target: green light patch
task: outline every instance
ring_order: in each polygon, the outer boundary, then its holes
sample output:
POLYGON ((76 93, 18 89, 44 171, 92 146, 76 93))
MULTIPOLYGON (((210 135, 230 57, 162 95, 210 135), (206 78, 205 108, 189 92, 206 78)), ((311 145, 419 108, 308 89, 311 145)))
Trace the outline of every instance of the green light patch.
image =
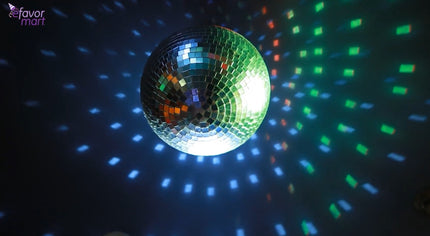
POLYGON ((348 127, 346 126, 341 123, 340 122, 337 129, 342 132, 347 132, 348 127))
POLYGON ((410 24, 406 25, 398 26, 396 29, 396 35, 398 35, 409 34, 411 31, 411 25, 410 24))
POLYGON ((364 155, 367 155, 368 153, 368 148, 365 146, 361 144, 357 144, 356 149, 357 151, 364 155))
POLYGON ((346 177, 346 179, 345 179, 348 184, 353 188, 356 188, 358 184, 358 183, 352 176, 348 174, 346 177))
POLYGON ((322 136, 320 140, 321 142, 327 146, 331 145, 330 144, 330 139, 328 137, 324 136, 322 136))
POLYGON ((306 106, 305 106, 303 110, 303 113, 307 115, 309 115, 311 112, 311 108, 310 108, 306 106))
POLYGON ((287 13, 287 17, 288 19, 292 19, 294 16, 294 11, 293 10, 289 10, 287 13))
POLYGON ((381 128, 381 132, 386 133, 392 135, 395 133, 395 129, 394 128, 384 124, 382 124, 381 128))
POLYGON ((314 35, 317 36, 321 35, 323 32, 323 31, 322 27, 318 27, 314 29, 314 35))
POLYGON ((402 73, 413 73, 415 70, 415 65, 413 64, 401 64, 399 68, 399 72, 402 73))
POLYGON ((302 130, 303 126, 304 125, 300 122, 298 122, 296 123, 296 127, 298 130, 302 130))
POLYGON ((341 215, 340 211, 338 209, 334 203, 332 203, 329 208, 330 211, 332 215, 335 219, 338 219, 341 215))
POLYGON ((296 67, 295 70, 295 74, 300 75, 302 72, 302 68, 298 67, 296 67))
POLYGON ((362 19, 360 18, 356 19, 355 19, 350 22, 350 25, 351 29, 356 28, 362 25, 362 19))
POLYGON ((303 58, 307 56, 307 51, 305 50, 301 50, 299 54, 301 58, 303 58))
POLYGON ((309 235, 310 232, 308 226, 307 227, 307 222, 303 220, 301 224, 301 225, 304 235, 309 235))
POLYGON ((407 88, 399 86, 394 86, 392 92, 393 94, 406 95, 407 93, 407 88))
POLYGON ((298 26, 294 26, 292 30, 293 32, 293 34, 297 34, 300 33, 300 27, 298 26))
POLYGON ((344 69, 343 75, 346 77, 350 77, 354 76, 354 70, 352 69, 344 69))
POLYGON ((315 10, 316 12, 320 12, 324 7, 324 2, 320 2, 315 5, 315 10))
POLYGON ((314 51, 314 55, 322 55, 323 53, 323 49, 321 48, 315 48, 314 51))
POLYGON ((355 101, 347 99, 345 103, 345 107, 351 108, 351 109, 355 108, 355 107, 357 103, 355 101))
POLYGON ((318 97, 319 93, 319 91, 315 89, 313 89, 310 91, 310 95, 314 97, 318 97))
POLYGON ((314 74, 322 74, 323 68, 321 67, 314 67, 314 74))
POLYGON ((359 53, 360 47, 350 47, 349 50, 349 55, 351 56, 360 54, 359 53))

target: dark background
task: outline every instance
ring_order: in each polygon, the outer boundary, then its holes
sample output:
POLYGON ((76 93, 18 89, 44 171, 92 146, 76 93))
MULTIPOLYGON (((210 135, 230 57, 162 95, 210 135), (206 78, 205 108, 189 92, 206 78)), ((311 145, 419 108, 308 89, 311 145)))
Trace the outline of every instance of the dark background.
POLYGON ((32 1, 11 3, 29 9, 43 9, 47 11, 47 26, 21 27, 15 19, 8 18, 8 8, 1 8, 0 22, 2 33, 0 58, 7 62, 0 64, 3 112, 0 166, 0 235, 102 235, 115 229, 133 235, 235 235, 237 228, 243 228, 246 235, 277 235, 274 224, 282 224, 288 235, 303 235, 300 225, 303 220, 313 222, 320 235, 430 235, 430 219, 412 208, 416 193, 430 185, 429 127, 430 103, 429 63, 430 13, 424 1, 389 0, 369 1, 326 0, 324 10, 315 14, 314 5, 319 1, 123 1, 120 6, 113 1, 93 2, 32 1), (271 96, 280 98, 280 102, 271 102, 267 116, 257 134, 258 138, 247 142, 237 150, 220 156, 221 166, 213 166, 211 157, 205 157, 204 163, 198 163, 190 155, 185 162, 178 161, 178 152, 167 146, 161 153, 152 148, 161 141, 151 131, 142 114, 136 115, 130 110, 140 106, 138 89, 141 75, 148 53, 165 37, 185 27, 209 23, 224 25, 246 36, 263 54, 269 70, 277 69, 279 75, 270 82, 275 86, 271 96), (338 220, 332 217, 327 207, 341 199, 348 201, 354 208, 348 213, 340 209, 342 215, 338 220), (332 94, 328 100, 310 97, 307 83, 313 83, 317 90, 332 94), (326 154, 317 149, 322 135, 331 137, 330 152, 326 154), (355 76, 341 86, 335 82, 343 79, 343 68, 355 68, 355 76), (411 23, 412 33, 402 36, 395 35, 396 26, 411 23), (411 74, 398 74, 398 65, 416 64, 416 71, 411 74), (362 53, 357 57, 345 56, 348 46, 358 44, 362 53), (299 162, 302 158, 311 162, 316 171, 309 176, 299 162), (336 128, 340 122, 356 128, 353 134, 340 133, 336 128), (391 93, 392 86, 408 86, 408 95, 401 96, 391 93), (371 195, 360 186, 367 181, 379 189, 378 195, 371 195), (356 189, 349 188, 344 179, 349 173, 360 182, 356 189), (395 127, 397 132, 392 136, 379 131, 382 123, 395 127), (405 162, 396 162, 386 157, 391 151, 406 156, 405 162), (302 111, 307 105, 319 116, 314 120, 307 119, 302 111), (349 29, 349 20, 362 17, 363 25, 357 29, 349 29), (305 127, 294 137, 287 132, 299 121, 305 127), (354 149, 358 142, 369 148, 369 154, 365 157, 354 149), (427 116, 426 122, 415 122, 407 119, 412 113, 427 116), (289 145, 287 151, 276 151, 272 145, 284 141, 289 145), (344 106, 346 98, 358 101, 357 107, 352 110, 344 106), (122 158, 117 166, 109 166, 106 162, 114 155, 122 158), (216 187, 216 196, 212 199, 206 196, 206 186, 216 187), (324 55, 320 58, 312 56, 313 47, 323 47, 324 55), (297 81, 292 78, 296 66, 302 67, 304 72, 297 81), (183 190, 185 183, 193 183, 193 194, 185 195, 183 190), (313 28, 322 25, 325 33, 319 37, 313 36, 313 28), (285 98, 292 100, 291 112, 282 111, 285 98), (239 190, 229 190, 230 179, 238 179, 239 190), (247 176, 254 172, 260 180, 256 185, 251 184, 247 176), (115 132, 108 126, 117 120, 124 126, 115 132), (126 177, 133 168, 141 171, 135 180, 126 177), (161 181, 168 176, 172 180, 168 189, 161 188, 161 181), (358 107, 363 101, 375 104, 370 111, 358 107), (277 177, 272 169, 276 166, 282 167, 285 176, 277 177), (84 143, 91 147, 87 152, 79 153, 75 149, 84 143), (324 66, 323 75, 312 74, 314 66, 324 66), (293 35, 290 30, 296 25, 303 27, 301 34, 293 35), (289 21, 284 12, 289 9, 294 9, 295 17, 289 21), (308 58, 298 58, 298 51, 308 49, 308 58), (281 86, 286 82, 295 82, 294 91, 281 86), (136 144, 131 139, 138 132, 144 139, 136 144), (92 116, 88 111, 92 107, 99 107, 101 112, 92 116), (250 149, 258 147, 261 154, 253 158, 250 149), (240 151, 246 156, 241 164, 235 159, 240 151), (52 50, 56 56, 45 56, 40 50, 52 50), (121 91, 128 96, 121 100, 113 95, 121 91), (97 22, 85 20, 84 13, 92 15, 97 22), (272 44, 274 38, 279 38, 280 46, 275 49, 272 44), (289 183, 294 183, 295 194, 288 193, 289 183), (67 17, 54 14, 53 7, 62 11, 67 17), (280 62, 273 62, 273 54, 281 54, 280 62), (275 29, 268 28, 267 20, 274 20, 275 29), (73 83, 76 89, 65 89, 63 84, 73 83), (89 53, 79 52, 78 46, 89 48, 89 53), (67 125, 67 132, 57 131, 60 125, 67 125), (307 94, 299 99, 294 96, 299 91, 307 94), (100 74, 109 75, 107 80, 97 79, 100 74), (281 118, 287 120, 287 127, 280 126, 281 118), (277 121, 275 128, 269 124, 270 118, 277 121), (142 34, 138 37, 132 34, 134 28, 142 34), (37 106, 29 106, 27 101, 37 101, 37 106), (123 76, 123 72, 131 73, 131 77, 123 76), (277 158, 271 165, 270 156, 277 158), (267 10, 266 14, 261 13, 264 5, 267 10), (127 55, 131 49, 136 56, 127 55), (113 11, 103 9, 103 4, 113 11))

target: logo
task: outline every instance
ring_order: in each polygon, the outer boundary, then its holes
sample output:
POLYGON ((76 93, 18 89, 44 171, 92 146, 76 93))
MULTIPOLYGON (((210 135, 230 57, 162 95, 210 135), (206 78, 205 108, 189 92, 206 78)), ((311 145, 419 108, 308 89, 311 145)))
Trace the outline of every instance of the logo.
POLYGON ((36 26, 45 25, 45 20, 46 20, 44 16, 45 11, 43 10, 26 10, 22 7, 19 8, 9 3, 8 3, 10 10, 9 17, 12 18, 18 18, 19 21, 20 19, 21 26, 36 26))

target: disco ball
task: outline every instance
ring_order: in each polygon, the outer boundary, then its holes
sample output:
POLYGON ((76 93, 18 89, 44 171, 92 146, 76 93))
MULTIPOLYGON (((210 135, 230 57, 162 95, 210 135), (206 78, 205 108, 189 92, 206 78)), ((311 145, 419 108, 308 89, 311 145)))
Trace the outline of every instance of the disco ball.
POLYGON ((218 26, 206 26, 187 29, 170 36, 159 44, 147 61, 141 80, 141 99, 145 116, 153 131, 165 142, 178 150, 189 154, 207 156, 223 154, 236 148, 248 140, 255 132, 262 122, 267 111, 270 97, 270 83, 267 68, 261 56, 257 50, 249 41, 239 34, 226 28, 218 26))

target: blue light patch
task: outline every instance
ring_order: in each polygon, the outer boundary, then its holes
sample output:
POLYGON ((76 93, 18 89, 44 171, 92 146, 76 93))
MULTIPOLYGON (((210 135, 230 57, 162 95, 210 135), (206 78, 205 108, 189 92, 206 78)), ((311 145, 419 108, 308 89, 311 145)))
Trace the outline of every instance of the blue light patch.
POLYGON ((339 200, 338 203, 341 208, 345 211, 348 212, 352 210, 352 207, 351 206, 347 201, 343 200, 339 200))
POLYGON ((295 128, 291 128, 291 130, 290 128, 288 132, 292 135, 293 135, 293 136, 297 134, 298 132, 295 128))
POLYGON ((260 155, 260 152, 258 148, 253 148, 251 151, 251 153, 255 156, 260 155))
POLYGON ((154 148, 155 151, 161 152, 165 147, 166 146, 160 143, 158 144, 156 144, 154 148))
POLYGON ((286 232, 282 224, 276 224, 275 226, 276 232, 277 232, 279 236, 285 236, 286 234, 286 232))
POLYGON ((315 227, 312 222, 306 222, 307 228, 308 229, 310 234, 313 235, 317 234, 318 232, 316 228, 315 227))
POLYGON ((130 78, 131 77, 131 73, 127 72, 122 72, 122 76, 125 78, 130 78))
POLYGON ((120 160, 121 159, 117 157, 113 157, 108 161, 109 165, 113 166, 117 164, 120 160))
POLYGON ((54 234, 50 233, 46 233, 41 236, 54 236, 54 234))
POLYGON ((204 156, 197 156, 197 162, 202 163, 204 160, 204 156))
POLYGON ((126 97, 127 96, 123 93, 119 93, 115 94, 116 97, 120 99, 122 99, 126 97))
POLYGON ((251 137, 250 139, 252 140, 256 140, 258 137, 258 136, 255 132, 251 137))
POLYGON ((69 127, 66 125, 61 125, 57 127, 57 131, 63 132, 69 130, 69 127))
POLYGON ((144 137, 139 134, 135 134, 137 135, 133 136, 132 140, 135 142, 138 142, 144 137))
POLYGON ((244 230, 241 228, 240 228, 236 230, 236 236, 245 236, 244 230))
POLYGON ((136 114, 142 113, 142 109, 138 107, 135 108, 131 111, 136 114))
POLYGON ((266 36, 265 35, 261 35, 260 37, 259 35, 258 41, 263 41, 264 40, 266 36))
POLYGON ((102 4, 103 9, 108 13, 113 13, 113 10, 104 4, 102 4))
POLYGON ((133 170, 129 173, 128 178, 133 179, 134 179, 138 176, 139 172, 138 170, 133 170))
POLYGON ((305 87, 308 88, 312 88, 316 85, 313 83, 309 82, 305 84, 305 87))
POLYGON ((319 144, 319 149, 324 152, 326 153, 330 152, 330 148, 328 146, 321 144, 320 146, 319 144))
POLYGON ((180 155, 179 153, 178 159, 181 161, 185 161, 187 156, 186 154, 182 153, 180 155))
POLYGON ((3 211, 0 211, 0 219, 4 218, 5 214, 3 211))
POLYGON ((270 56, 272 54, 272 50, 268 50, 263 54, 266 56, 270 56))
POLYGON ((91 22, 95 23, 96 21, 96 20, 93 16, 86 13, 83 14, 83 15, 85 19, 91 22))
POLYGON ((294 96, 294 97, 299 98, 301 98, 305 96, 305 94, 301 92, 297 92, 294 96))
POLYGON ((282 109, 284 111, 289 112, 292 108, 289 106, 283 106, 282 109))
POLYGON ((362 103, 360 106, 360 108, 365 109, 369 109, 373 108, 374 105, 370 103, 362 103))
POLYGON ((88 145, 83 145, 79 146, 76 150, 81 153, 86 151, 90 148, 89 147, 88 145))
POLYGON ((282 150, 282 145, 279 143, 277 143, 273 145, 275 149, 276 150, 278 151, 282 150))
POLYGON ((274 170, 277 176, 282 176, 283 174, 283 172, 281 168, 279 167, 275 167, 274 170))
POLYGON ((111 123, 110 127, 115 130, 116 130, 122 127, 122 124, 121 124, 117 122, 116 122, 112 124, 111 123))
POLYGON ((130 51, 127 53, 131 56, 135 56, 136 54, 134 53, 136 52, 130 51))
POLYGON ((51 50, 41 49, 40 51, 42 55, 49 57, 56 57, 56 53, 55 52, 51 50))
POLYGON ((331 97, 331 94, 329 93, 322 93, 320 96, 320 98, 325 99, 327 99, 331 97))
POLYGON ((89 54, 90 53, 89 49, 82 46, 77 46, 77 50, 83 54, 89 54))
POLYGON ((213 161, 213 165, 219 165, 220 163, 220 158, 216 157, 214 159, 213 157, 212 163, 213 161))
POLYGON ((114 3, 117 7, 121 9, 125 9, 124 5, 120 2, 118 1, 114 1, 114 3))
POLYGON ((51 9, 54 13, 56 15, 63 18, 68 18, 68 16, 60 10, 54 7, 51 8, 51 9))
POLYGON ((92 114, 96 114, 100 112, 101 111, 97 108, 93 108, 89 109, 89 112, 92 114))
POLYGON ((378 193, 378 189, 369 183, 366 183, 362 185, 363 188, 373 195, 377 194, 378 193))
POLYGON ((276 102, 280 101, 280 98, 278 97, 273 97, 271 101, 276 103, 276 102))
POLYGON ((192 19, 193 18, 192 14, 188 13, 185 13, 185 17, 188 19, 192 19))
POLYGON ((109 76, 104 74, 100 74, 98 77, 99 79, 104 80, 108 79, 109 77, 109 76))
POLYGON ((423 115, 413 114, 412 114, 407 118, 411 121, 421 122, 425 122, 427 119, 427 117, 423 115))
POLYGON ((165 26, 165 24, 163 20, 159 19, 156 20, 157 24, 159 24, 161 26, 165 26))
POLYGON ((207 196, 212 197, 215 195, 215 188, 213 187, 208 187, 207 190, 207 196))
POLYGON ((171 178, 165 178, 162 182, 161 186, 164 188, 167 188, 169 185, 171 180, 169 179, 171 178))
POLYGON ((395 153, 390 153, 386 156, 389 158, 395 161, 399 162, 403 162, 405 159, 405 157, 399 154, 395 153))
POLYGON ((2 58, 0 58, 0 65, 4 66, 8 66, 9 64, 7 60, 2 58))
POLYGON ((184 188, 184 193, 188 194, 192 192, 193 185, 191 184, 186 184, 184 188))
POLYGON ((306 115, 307 118, 311 120, 313 120, 317 118, 317 115, 313 113, 310 113, 306 115))
POLYGON ((251 182, 251 183, 255 184, 259 182, 258 179, 258 178, 255 174, 251 174, 249 177, 249 178, 251 182))
POLYGON ((238 185, 237 180, 231 180, 230 183, 230 187, 233 191, 233 189, 237 189, 238 187, 238 185))
POLYGON ((40 106, 40 102, 35 100, 29 100, 23 103, 25 104, 25 105, 29 107, 36 107, 40 106))
POLYGON ((277 124, 276 120, 272 119, 271 119, 268 121, 271 126, 275 126, 277 124))
POLYGON ((238 153, 236 156, 237 160, 239 161, 243 161, 244 159, 244 155, 242 153, 238 153))
POLYGON ((141 35, 141 33, 137 30, 133 29, 132 32, 133 35, 137 37, 140 37, 141 35))

